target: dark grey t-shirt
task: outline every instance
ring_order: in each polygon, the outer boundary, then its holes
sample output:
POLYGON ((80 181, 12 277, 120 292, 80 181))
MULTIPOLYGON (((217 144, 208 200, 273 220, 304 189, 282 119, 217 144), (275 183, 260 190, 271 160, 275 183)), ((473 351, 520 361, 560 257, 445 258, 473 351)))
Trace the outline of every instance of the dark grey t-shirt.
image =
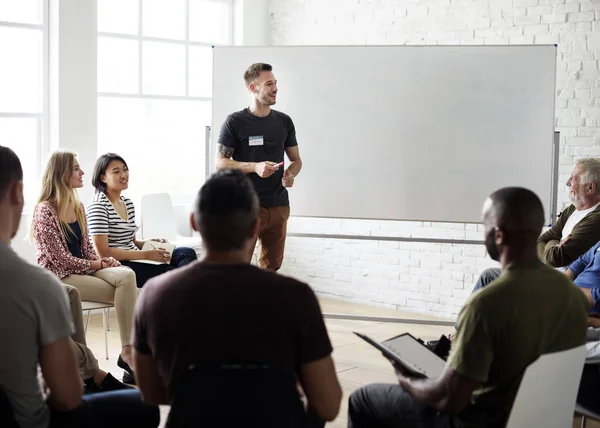
MULTIPOLYGON (((218 144, 234 149, 233 160, 241 162, 259 162, 270 161, 278 163, 283 162, 285 148, 297 146, 294 124, 289 116, 273 109, 267 117, 256 117, 247 108, 228 116, 222 126, 218 141, 218 144)), ((288 192, 281 182, 283 175, 284 168, 280 168, 276 173, 264 179, 253 173, 248 175, 257 191, 261 207, 273 207, 289 205, 288 192)))
POLYGON ((7 244, 0 242, 0 331, 0 343, 7 346, 0 353, 0 388, 6 393, 20 428, 47 428, 50 422, 50 413, 45 401, 38 381, 37 372, 41 348, 63 338, 71 337, 73 325, 66 293, 58 278, 51 273, 28 263, 19 257, 7 244))

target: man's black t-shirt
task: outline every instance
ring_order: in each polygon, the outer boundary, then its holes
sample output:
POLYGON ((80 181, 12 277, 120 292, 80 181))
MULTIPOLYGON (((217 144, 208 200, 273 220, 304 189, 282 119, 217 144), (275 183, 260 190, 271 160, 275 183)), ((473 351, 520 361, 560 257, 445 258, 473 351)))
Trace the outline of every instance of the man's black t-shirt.
MULTIPOLYGON (((247 108, 228 116, 222 126, 218 141, 218 144, 234 149, 233 160, 240 162, 260 162, 269 161, 279 163, 284 161, 284 148, 297 146, 294 124, 289 116, 273 109, 266 117, 260 117, 253 115, 247 108)), ((273 207, 289 205, 288 190, 281 184, 284 168, 280 168, 276 173, 264 179, 253 173, 248 175, 257 191, 261 207, 273 207)))

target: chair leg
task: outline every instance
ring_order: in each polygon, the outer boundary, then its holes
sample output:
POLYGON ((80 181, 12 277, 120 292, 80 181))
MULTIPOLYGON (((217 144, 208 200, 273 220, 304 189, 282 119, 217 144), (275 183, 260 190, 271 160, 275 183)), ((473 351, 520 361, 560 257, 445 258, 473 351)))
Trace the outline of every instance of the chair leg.
POLYGON ((107 331, 110 331, 110 308, 106 308, 105 311, 106 309, 107 317, 107 331))
POLYGON ((84 331, 85 334, 87 331, 88 326, 91 313, 91 312, 89 309, 87 312, 87 317, 85 326, 84 331))
POLYGON ((107 329, 107 319, 106 312, 107 311, 103 310, 103 324, 104 328, 105 348, 105 357, 107 361, 108 359, 108 348, 107 329))

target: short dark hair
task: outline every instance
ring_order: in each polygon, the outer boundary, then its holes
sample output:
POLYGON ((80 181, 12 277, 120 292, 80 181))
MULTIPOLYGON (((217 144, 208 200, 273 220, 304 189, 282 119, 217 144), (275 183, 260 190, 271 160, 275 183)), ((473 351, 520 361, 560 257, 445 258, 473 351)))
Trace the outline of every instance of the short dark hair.
POLYGON ((92 184, 98 193, 99 192, 106 193, 107 189, 106 184, 102 181, 101 177, 106 174, 106 171, 110 162, 117 160, 123 162, 128 169, 127 164, 124 159, 120 156, 114 153, 106 153, 98 158, 95 164, 92 176, 92 184))
POLYGON ((497 227, 503 229, 508 232, 516 232, 522 235, 527 235, 537 240, 537 238, 541 232, 545 221, 543 205, 538 196, 533 192, 525 188, 517 187, 507 187, 498 190, 491 195, 492 204, 492 213, 497 227))
POLYGON ((7 147, 0 145, 0 201, 4 199, 11 184, 23 180, 23 172, 20 160, 14 151, 7 147))
POLYGON ((197 196, 195 207, 195 219, 196 225, 208 250, 223 252, 242 249, 244 244, 248 239, 253 225, 258 217, 259 209, 258 197, 251 181, 244 173, 236 170, 222 170, 212 175, 201 188, 197 196))
POLYGON ((247 87, 258 77, 261 71, 272 71, 272 65, 265 63, 254 63, 248 67, 244 74, 244 80, 247 87))

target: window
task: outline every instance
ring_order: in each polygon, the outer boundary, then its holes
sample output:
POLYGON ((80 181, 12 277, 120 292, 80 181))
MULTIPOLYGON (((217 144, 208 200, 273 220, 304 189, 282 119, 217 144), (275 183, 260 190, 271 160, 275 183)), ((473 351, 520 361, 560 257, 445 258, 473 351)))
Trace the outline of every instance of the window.
POLYGON ((212 87, 212 46, 232 44, 232 0, 98 0, 98 154, 115 151, 128 162, 131 177, 128 195, 136 200, 145 193, 169 192, 175 201, 190 202, 204 181, 206 157, 206 128, 211 123, 212 87))
POLYGON ((0 144, 10 147, 17 153, 23 166, 26 201, 31 202, 39 190, 37 184, 41 169, 47 150, 47 45, 47 0, 20 0, 18 1, 0 1, 0 57, 2 61, 0 68, 0 144))

